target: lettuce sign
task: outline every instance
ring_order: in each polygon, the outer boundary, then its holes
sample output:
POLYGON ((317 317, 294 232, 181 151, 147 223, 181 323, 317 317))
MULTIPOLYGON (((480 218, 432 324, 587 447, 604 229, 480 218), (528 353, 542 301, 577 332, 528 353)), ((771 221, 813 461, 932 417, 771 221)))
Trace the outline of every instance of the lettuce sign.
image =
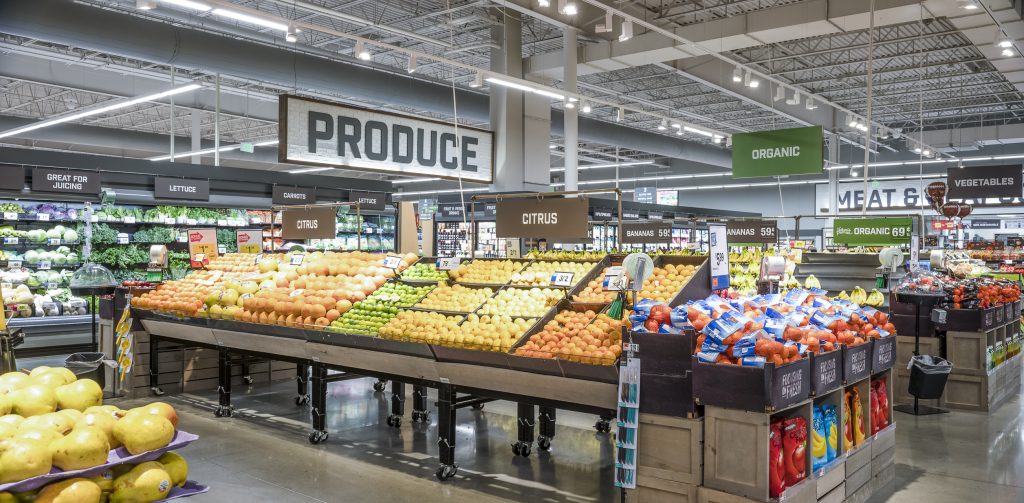
POLYGON ((824 163, 824 143, 823 128, 819 126, 735 134, 732 138, 733 143, 732 160, 734 178, 756 177, 822 173, 824 163))
POLYGON ((837 244, 852 246, 872 246, 893 245, 910 243, 912 232, 912 218, 867 218, 863 219, 834 219, 833 242, 837 244))

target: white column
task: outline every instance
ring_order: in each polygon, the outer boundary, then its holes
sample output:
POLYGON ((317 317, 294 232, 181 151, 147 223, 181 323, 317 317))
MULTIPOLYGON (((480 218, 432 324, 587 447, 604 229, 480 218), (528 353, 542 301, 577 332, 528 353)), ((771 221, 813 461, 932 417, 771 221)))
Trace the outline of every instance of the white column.
MULTIPOLYGON (((565 150, 564 163, 565 191, 574 191, 578 189, 578 159, 577 155, 578 141, 578 124, 577 107, 570 108, 566 107, 564 113, 564 124, 565 150)), ((564 75, 563 81, 565 92, 576 94, 577 90, 577 34, 574 27, 564 27, 563 34, 564 75)))
MULTIPOLYGON (((193 109, 191 113, 191 151, 194 152, 201 150, 201 111, 197 109, 193 109)), ((201 164, 201 156, 197 155, 193 155, 191 158, 191 164, 201 164)))
MULTIPOLYGON (((493 84, 490 88, 490 124, 495 136, 495 165, 494 182, 491 189, 497 192, 524 190, 524 95, 522 91, 493 84)), ((518 12, 508 11, 503 18, 504 24, 495 25, 491 30, 492 38, 500 46, 491 50, 490 67, 493 71, 515 77, 522 78, 521 21, 518 12)))

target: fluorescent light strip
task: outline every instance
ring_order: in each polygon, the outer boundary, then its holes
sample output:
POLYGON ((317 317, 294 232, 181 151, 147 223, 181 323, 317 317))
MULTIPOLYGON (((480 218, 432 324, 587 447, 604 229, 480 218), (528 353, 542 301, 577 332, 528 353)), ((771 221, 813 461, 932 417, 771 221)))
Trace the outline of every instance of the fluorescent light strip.
MULTIPOLYGON (((218 149, 214 148, 186 152, 174 155, 174 159, 185 157, 204 155, 215 153, 218 149)), ((236 144, 220 147, 218 151, 225 152, 240 149, 243 144, 236 144)), ((272 140, 263 142, 255 143, 252 145, 255 147, 269 146, 278 144, 278 140, 272 140)), ((172 157, 168 155, 154 157, 148 158, 148 160, 155 161, 161 161, 170 160, 172 157)))
POLYGON ((493 77, 487 77, 485 80, 490 83, 519 90, 526 92, 530 92, 555 99, 560 101, 565 100, 565 96, 554 92, 536 88, 526 85, 493 77))
POLYGON ((162 3, 173 5, 202 12, 209 11, 212 7, 206 4, 189 0, 157 0, 162 3))
POLYGON ((287 171, 285 173, 294 174, 311 173, 316 172, 320 172, 330 170, 335 168, 325 167, 321 167, 317 168, 307 168, 287 171))
POLYGON ((19 135, 19 134, 35 130, 100 114, 146 102, 157 100, 174 95, 191 91, 200 88, 201 84, 189 84, 184 86, 154 94, 140 97, 125 101, 56 118, 42 121, 18 128, 0 132, 0 138, 19 135))
POLYGON ((438 178, 409 178, 411 179, 397 180, 392 180, 392 184, 417 183, 437 181, 442 181, 438 178))
MULTIPOLYGON (((439 193, 436 189, 431 191, 425 191, 403 192, 398 192, 391 194, 394 196, 403 196, 426 195, 435 195, 439 193)), ((485 187, 485 188, 464 189, 460 191, 454 188, 453 191, 457 193, 460 192, 464 193, 477 192, 485 192, 491 189, 485 187)))
MULTIPOLYGON (((654 165, 655 161, 637 161, 633 162, 630 162, 606 164, 602 164, 582 165, 578 166, 578 170, 582 171, 584 170, 605 168, 637 166, 644 165, 654 165)), ((565 172, 565 167, 551 168, 551 172, 565 172)))
MULTIPOLYGON (((829 180, 800 180, 798 181, 766 182, 743 184, 704 185, 700 186, 666 187, 658 187, 659 190, 672 190, 687 191, 717 189, 734 189, 764 187, 806 185, 812 185, 827 184, 829 180)), ((868 180, 886 181, 897 180, 916 180, 945 178, 947 175, 939 174, 921 176, 913 175, 904 176, 872 177, 868 180)), ((861 182, 863 178, 843 178, 838 182, 861 182)), ((634 192, 636 189, 624 189, 623 192, 634 192)), ((554 184, 555 187, 563 186, 563 184, 554 184)))
POLYGON ((285 32, 288 32, 288 25, 273 21, 268 19, 226 9, 216 8, 211 11, 213 15, 227 18, 285 32))

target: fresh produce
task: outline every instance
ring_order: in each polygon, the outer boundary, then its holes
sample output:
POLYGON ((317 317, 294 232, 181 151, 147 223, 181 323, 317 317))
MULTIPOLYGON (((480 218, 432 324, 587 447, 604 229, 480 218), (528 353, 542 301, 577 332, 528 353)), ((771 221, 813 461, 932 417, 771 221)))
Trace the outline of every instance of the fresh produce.
POLYGON ((887 380, 883 378, 871 380, 870 394, 871 418, 871 433, 875 434, 889 426, 889 403, 887 387, 887 380))
POLYGON ((691 265, 683 265, 667 264, 663 267, 655 267, 651 275, 644 281, 639 294, 639 298, 650 299, 659 302, 668 302, 676 295, 695 272, 696 268, 691 265))
POLYGON ((102 501, 103 496, 103 492, 100 486, 95 482, 91 480, 83 478, 72 478, 47 485, 38 492, 35 497, 35 501, 39 503, 85 503, 98 502, 102 501))
POLYGON ((399 313, 399 307, 389 306, 383 303, 367 302, 358 302, 352 309, 345 313, 338 319, 330 324, 326 329, 330 331, 360 335, 377 336, 380 329, 399 313))
POLYGON ((406 280, 421 281, 440 281, 448 279, 448 271, 438 270, 435 263, 421 263, 414 264, 403 272, 401 278, 406 280))
POLYGON ((597 261, 601 259, 605 256, 606 252, 600 251, 579 251, 559 249, 548 250, 543 252, 533 248, 527 255, 527 258, 545 260, 565 260, 588 261, 597 261))
POLYGON ((63 437, 51 443, 49 447, 51 452, 53 465, 65 471, 83 469, 101 465, 106 462, 110 446, 105 432, 97 428, 89 427, 75 429, 63 437))
POLYGON ((378 330, 381 338, 433 344, 443 342, 460 343, 464 342, 457 335, 459 323, 465 318, 459 315, 446 315, 434 312, 416 311, 405 310, 400 312, 378 330))
POLYGON ((0 483, 14 482, 48 473, 52 467, 52 457, 47 444, 41 441, 22 438, 13 438, 0 442, 0 483))
POLYGON ((463 339, 463 347, 475 349, 507 352, 533 324, 536 320, 521 318, 513 318, 507 315, 497 315, 493 316, 470 314, 459 327, 459 334, 463 339))
POLYGON ((612 290, 604 290, 603 285, 604 278, 609 271, 610 267, 605 269, 593 280, 589 281, 586 287, 580 293, 573 296, 573 300, 577 302, 588 303, 608 303, 615 299, 617 292, 612 290))
POLYGON ((179 454, 173 451, 164 453, 157 461, 162 465, 164 469, 171 477, 171 482, 174 487, 182 487, 187 480, 188 474, 188 462, 179 454))
POLYGON ((0 203, 0 213, 22 213, 25 211, 20 204, 14 203, 0 203))
POLYGON ((945 298, 938 303, 942 307, 954 309, 985 309, 1019 301, 1020 297, 1020 285, 1016 282, 1004 280, 997 280, 986 278, 976 278, 959 280, 952 278, 946 278, 942 281, 945 298))
POLYGON ((515 317, 536 318, 541 317, 565 295, 561 289, 549 288, 533 288, 529 289, 507 288, 498 292, 495 296, 491 298, 478 310, 478 314, 497 315, 503 314, 515 317))
POLYGON ((449 272, 450 277, 455 281, 463 283, 484 284, 508 284, 515 273, 522 269, 523 263, 510 260, 475 259, 467 263, 463 263, 457 268, 449 272))
POLYGON ((806 456, 807 438, 807 427, 806 420, 802 417, 795 417, 784 420, 782 425, 783 439, 783 456, 785 467, 785 479, 787 487, 792 487, 806 478, 807 474, 806 456))
POLYGON ((597 315, 592 311, 579 312, 570 310, 563 310, 544 326, 541 331, 532 335, 520 348, 516 349, 515 354, 535 358, 556 358, 583 363, 603 365, 611 365, 621 353, 621 321, 612 319, 605 315, 597 315))
POLYGON ((411 307, 425 295, 435 288, 432 286, 414 286, 403 283, 386 283, 370 295, 366 300, 387 302, 398 307, 411 307))
POLYGON ((472 312, 493 295, 494 291, 490 288, 474 288, 456 284, 454 285, 440 284, 416 305, 417 308, 461 312, 472 312))
POLYGON ((807 277, 804 281, 804 288, 809 289, 820 289, 821 287, 820 281, 812 274, 807 277))
POLYGON ((553 273, 573 273, 571 284, 575 286, 594 266, 595 262, 580 262, 556 261, 554 262, 535 262, 526 267, 523 271, 513 274, 511 278, 511 284, 537 286, 549 286, 553 285, 552 280, 553 273))
POLYGON ((114 479, 113 486, 113 491, 110 497, 110 503, 137 503, 158 501, 166 498, 173 486, 171 476, 160 462, 150 461, 132 467, 130 471, 114 479))
MULTIPOLYGON (((162 416, 141 412, 134 413, 130 412, 118 420, 113 429, 114 436, 125 448, 130 453, 134 455, 166 446, 173 439, 175 432, 175 427, 168 419, 162 416)), ((102 433, 98 428, 94 430, 102 433)))

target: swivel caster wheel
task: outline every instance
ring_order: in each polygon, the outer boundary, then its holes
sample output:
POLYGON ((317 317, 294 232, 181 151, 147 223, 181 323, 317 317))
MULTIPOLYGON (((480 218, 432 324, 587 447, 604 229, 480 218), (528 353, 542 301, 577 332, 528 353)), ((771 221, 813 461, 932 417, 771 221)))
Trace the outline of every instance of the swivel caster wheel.
POLYGON ((550 451, 551 447, 551 439, 544 436, 538 437, 538 448, 542 451, 546 451, 544 452, 550 451))
POLYGON ((386 424, 391 427, 398 428, 401 426, 402 420, 402 416, 393 415, 389 415, 386 419, 386 424))
POLYGON ((531 454, 532 447, 530 443, 518 441, 514 443, 513 442, 512 447, 513 453, 518 456, 527 457, 531 454))
POLYGON ((214 413, 216 417, 231 417, 233 413, 230 406, 218 406, 214 413))
POLYGON ((600 433, 606 433, 610 432, 611 428, 609 422, 605 420, 599 420, 595 425, 596 431, 600 433))
POLYGON ((382 392, 385 390, 386 384, 384 381, 378 381, 373 384, 373 390, 376 392, 382 392))
POLYGON ((298 406, 305 405, 309 403, 310 399, 309 395, 300 395, 296 397, 295 398, 295 404, 298 406))
POLYGON ((310 433, 308 437, 309 442, 315 445, 326 441, 328 437, 327 431, 317 430, 310 433))
POLYGON ((476 403, 471 406, 471 407, 474 411, 475 410, 479 411, 484 409, 485 405, 485 403, 476 403))
POLYGON ((457 473, 458 469, 458 465, 442 465, 435 473, 436 478, 441 481, 445 481, 453 477, 457 473))
POLYGON ((156 396, 162 396, 166 393, 159 387, 151 387, 151 392, 156 396))
POLYGON ((253 384, 254 380, 254 378, 250 376, 246 376, 244 377, 243 378, 243 382, 248 385, 249 385, 253 384))
POLYGON ((415 424, 417 422, 426 424, 430 422, 429 412, 424 412, 414 411, 412 414, 412 420, 415 424))

